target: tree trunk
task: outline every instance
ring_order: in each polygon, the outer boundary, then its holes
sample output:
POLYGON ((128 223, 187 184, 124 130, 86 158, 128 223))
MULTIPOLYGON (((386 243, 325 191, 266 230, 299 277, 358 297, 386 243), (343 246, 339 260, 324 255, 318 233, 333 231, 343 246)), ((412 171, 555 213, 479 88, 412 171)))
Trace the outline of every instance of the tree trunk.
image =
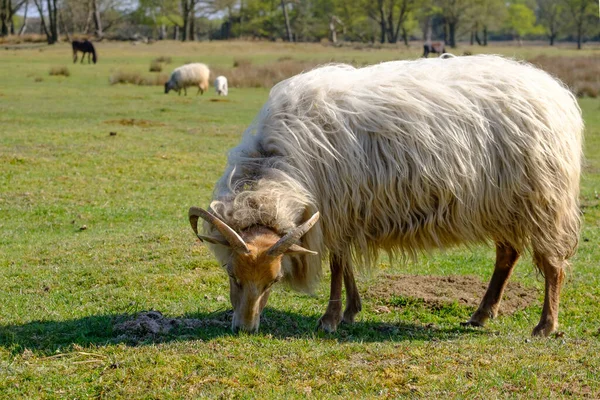
POLYGON ((553 46, 554 44, 555 39, 556 35, 554 34, 550 34, 549 37, 549 42, 550 46, 553 46))
POLYGON ((190 0, 189 15, 188 20, 189 30, 188 37, 188 41, 194 41, 195 39, 195 10, 196 0, 190 0))
POLYGON ((475 34, 473 30, 471 30, 470 35, 470 45, 473 46, 474 44, 474 40, 475 34))
POLYGON ((578 22, 577 33, 577 49, 580 50, 581 50, 582 46, 583 28, 583 22, 581 21, 582 22, 578 22))
POLYGON ((189 11, 188 0, 181 0, 182 10, 183 24, 182 35, 181 40, 185 42, 186 41, 187 41, 189 29, 189 11))
POLYGON ((287 37, 289 42, 293 42, 293 37, 291 27, 287 10, 285 3, 285 0, 281 0, 281 5, 283 12, 285 21, 285 25, 287 37))
POLYGON ((488 42, 488 35, 487 26, 484 26, 483 29, 483 46, 487 46, 488 42))
POLYGON ((456 22, 453 21, 448 24, 449 28, 449 43, 450 47, 455 48, 456 48, 455 34, 456 28, 456 22))
POLYGON ((27 25, 27 16, 29 1, 26 1, 25 4, 25 9, 23 18, 23 22, 21 27, 19 31, 19 36, 21 36, 25 33, 27 25))
POLYGON ((95 34, 100 40, 103 36, 103 32, 101 19, 100 12, 98 7, 97 0, 92 0, 93 13, 93 17, 95 29, 95 34))
POLYGON ((0 8, 0 20, 1 25, 0 30, 0 36, 7 36, 9 31, 8 28, 8 24, 9 4, 9 0, 2 0, 2 2, 0 8))
POLYGON ((403 26, 402 31, 402 38, 404 43, 406 47, 409 47, 408 37, 408 33, 406 29, 403 26))
POLYGON ((381 35, 380 40, 381 44, 384 44, 385 42, 386 29, 385 14, 383 4, 383 0, 379 0, 378 2, 379 6, 379 11, 380 17, 379 24, 380 22, 381 35))

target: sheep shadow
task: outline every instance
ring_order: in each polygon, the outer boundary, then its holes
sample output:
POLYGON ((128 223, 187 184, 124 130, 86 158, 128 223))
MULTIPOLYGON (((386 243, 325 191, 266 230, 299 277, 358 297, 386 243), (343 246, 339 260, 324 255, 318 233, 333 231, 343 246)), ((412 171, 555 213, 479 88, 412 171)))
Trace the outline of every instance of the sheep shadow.
MULTIPOLYGON (((78 346, 103 345, 122 343, 131 346, 139 346, 176 341, 196 340, 209 341, 217 338, 238 335, 232 333, 230 328, 232 311, 221 310, 213 313, 193 313, 175 318, 168 318, 156 311, 132 314, 118 314, 94 315, 72 320, 58 321, 34 321, 19 325, 8 325, 0 326, 0 346, 14 354, 19 354, 27 349, 44 354, 51 354, 78 346)), ((358 321, 351 325, 341 324, 335 334, 328 334, 317 332, 316 328, 319 315, 307 315, 267 308, 263 312, 259 335, 282 339, 295 338, 299 339, 328 338, 342 342, 396 342, 416 340, 425 341, 447 340, 465 335, 483 335, 491 333, 483 330, 458 326, 446 328, 402 321, 391 323, 375 321, 358 321)))

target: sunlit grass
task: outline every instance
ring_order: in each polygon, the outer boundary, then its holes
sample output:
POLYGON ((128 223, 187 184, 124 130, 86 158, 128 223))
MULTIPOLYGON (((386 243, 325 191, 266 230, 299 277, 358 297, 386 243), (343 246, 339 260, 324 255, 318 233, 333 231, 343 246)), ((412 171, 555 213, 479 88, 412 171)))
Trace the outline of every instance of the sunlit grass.
MULTIPOLYGON (((354 326, 342 326, 335 335, 323 335, 313 330, 327 303, 328 284, 326 278, 313 297, 278 286, 269 301, 259 335, 231 335, 227 327, 215 324, 167 335, 124 337, 112 327, 142 310, 158 310, 168 317, 227 321, 229 308, 227 279, 206 248, 196 242, 186 218, 188 206, 208 204, 212 189, 223 170, 227 150, 235 145, 268 96, 267 88, 231 89, 226 103, 209 101, 218 98, 212 88, 202 96, 166 94, 158 86, 110 85, 109 76, 119 70, 147 72, 152 59, 170 56, 172 64, 163 63, 163 74, 188 60, 231 69, 235 59, 248 59, 253 67, 288 59, 324 62, 331 60, 364 63, 420 56, 420 48, 332 48, 318 44, 252 43, 251 42, 132 45, 125 43, 98 43, 99 64, 69 64, 70 77, 48 77, 50 67, 70 63, 71 51, 67 44, 23 50, 0 50, 0 398, 165 398, 242 397, 270 398, 391 397, 463 398, 599 396, 600 284, 598 274, 600 249, 600 100, 587 98, 580 101, 586 123, 586 166, 582 182, 583 228, 580 247, 562 295, 560 338, 530 339, 530 332, 540 315, 543 282, 525 255, 511 279, 541 294, 532 305, 512 315, 499 317, 482 330, 460 328, 458 324, 473 310, 457 303, 431 308, 417 300, 398 297, 383 299, 368 296, 382 274, 474 275, 485 282, 492 273, 493 251, 487 247, 461 248, 423 257, 416 263, 390 265, 385 258, 373 274, 360 276, 358 284, 364 299, 364 309, 354 326), (381 303, 390 307, 392 312, 379 312, 381 303)), ((542 54, 572 56, 581 53, 563 48, 491 46, 488 51, 527 58, 542 54)))

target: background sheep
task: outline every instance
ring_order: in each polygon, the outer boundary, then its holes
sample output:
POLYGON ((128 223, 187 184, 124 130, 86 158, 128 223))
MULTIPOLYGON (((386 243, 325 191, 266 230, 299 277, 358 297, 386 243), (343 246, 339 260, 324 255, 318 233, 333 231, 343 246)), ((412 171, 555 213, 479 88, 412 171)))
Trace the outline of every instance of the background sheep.
POLYGON ((223 76, 218 76, 215 80, 214 84, 216 92, 219 95, 227 96, 228 94, 228 87, 227 78, 223 76))
POLYGON ((199 63, 194 63, 190 64, 187 64, 177 68, 172 72, 169 80, 165 84, 165 95, 171 90, 176 90, 180 96, 182 88, 184 92, 187 96, 187 92, 186 88, 192 86, 197 86, 198 90, 197 94, 199 93, 203 94, 209 87, 209 82, 210 70, 205 64, 199 63))
POLYGON ((536 265, 547 281, 542 317, 532 334, 547 335, 557 328, 559 296, 566 263, 577 247, 580 222, 578 200, 583 123, 577 101, 562 84, 535 67, 496 56, 477 56, 390 62, 359 69, 346 65, 331 65, 301 74, 276 85, 254 124, 245 133, 240 145, 230 151, 227 169, 215 189, 211 211, 217 218, 195 208, 189 212, 193 228, 199 217, 206 219, 204 227, 214 252, 229 274, 235 329, 258 330, 259 315, 267 300, 271 284, 285 278, 296 288, 310 291, 321 274, 321 260, 312 253, 329 254, 332 277, 330 299, 326 312, 319 322, 321 330, 334 331, 341 320, 352 322, 362 306, 353 275, 353 263, 367 267, 374 265, 380 250, 405 255, 467 243, 496 243, 496 263, 494 273, 482 302, 467 324, 480 326, 496 315, 506 282, 520 254, 530 248, 536 265), (342 315, 342 280, 346 288, 346 308, 342 315))

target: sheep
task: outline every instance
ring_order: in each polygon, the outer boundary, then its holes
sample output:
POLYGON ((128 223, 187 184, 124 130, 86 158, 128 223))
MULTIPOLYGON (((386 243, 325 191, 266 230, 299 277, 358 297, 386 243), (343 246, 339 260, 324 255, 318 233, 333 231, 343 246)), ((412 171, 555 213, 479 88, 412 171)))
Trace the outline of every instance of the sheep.
POLYGON ((408 259, 437 248, 484 243, 496 245, 496 264, 489 286, 477 310, 465 324, 477 327, 496 316, 507 280, 520 255, 529 249, 547 285, 541 319, 531 334, 545 337, 557 329, 559 297, 567 261, 577 249, 580 222, 578 198, 582 156, 583 121, 576 99, 559 81, 529 64, 491 55, 388 62, 358 69, 348 65, 327 65, 277 83, 254 123, 245 132, 240 144, 229 152, 227 168, 217 184, 208 211, 193 206, 188 213, 193 230, 210 247, 229 275, 231 300, 234 310, 232 330, 256 331, 272 285, 282 279, 296 289, 310 292, 321 278, 321 260, 329 254, 331 274, 330 300, 317 328, 333 333, 341 321, 352 323, 362 306, 354 278, 354 265, 372 268, 381 250, 408 259), (342 281, 346 289, 346 306, 342 313, 342 281), (197 219, 204 219, 204 233, 198 234, 197 219))
POLYGON ((199 93, 203 94, 209 88, 209 82, 210 70, 205 64, 199 63, 190 63, 177 68, 172 72, 169 80, 165 84, 165 95, 171 90, 176 90, 180 96, 182 88, 184 92, 187 96, 187 92, 186 88, 190 86, 198 86, 198 90, 197 94, 199 93))
POLYGON ((228 95, 228 85, 227 78, 223 76, 218 76, 215 80, 214 84, 217 95, 221 95, 226 96, 228 95))
POLYGON ((426 41, 423 46, 424 51, 422 57, 427 58, 430 53, 437 53, 441 55, 446 53, 445 48, 445 46, 444 42, 436 42, 426 41))

